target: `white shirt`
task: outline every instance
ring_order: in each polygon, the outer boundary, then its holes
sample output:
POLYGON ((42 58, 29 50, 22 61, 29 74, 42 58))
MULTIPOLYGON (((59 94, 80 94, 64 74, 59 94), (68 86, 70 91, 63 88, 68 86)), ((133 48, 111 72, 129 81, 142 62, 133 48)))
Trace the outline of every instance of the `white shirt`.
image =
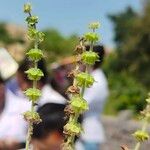
POLYGON ((8 90, 6 90, 5 105, 3 112, 0 115, 0 140, 6 140, 11 139, 15 140, 19 142, 21 142, 25 141, 26 131, 26 124, 27 126, 25 119, 24 121, 23 116, 22 114, 29 109, 29 104, 26 102, 21 100, 8 90))
POLYGON ((44 104, 48 103, 52 103, 65 104, 66 102, 65 98, 51 87, 51 86, 47 84, 42 88, 41 93, 42 91, 42 97, 41 95, 39 102, 38 100, 38 105, 41 106, 44 104))
MULTIPOLYGON (((46 86, 45 84, 41 90, 42 95, 38 101, 37 104, 38 102, 38 106, 41 106, 47 103, 53 103, 64 104, 66 103, 66 99, 60 94, 56 91, 48 84, 46 84, 46 86)), ((28 101, 28 99, 23 93, 20 89, 17 91, 17 95, 26 101, 28 101)))
POLYGON ((100 143, 104 142, 105 138, 104 131, 103 127, 100 121, 100 115, 103 110, 103 107, 108 95, 108 89, 107 80, 102 70, 100 69, 95 69, 91 74, 94 78, 96 82, 94 83, 92 87, 86 89, 84 95, 84 97, 87 101, 89 105, 89 109, 85 114, 83 120, 83 126, 84 132, 81 136, 81 139, 84 141, 95 142, 100 143))

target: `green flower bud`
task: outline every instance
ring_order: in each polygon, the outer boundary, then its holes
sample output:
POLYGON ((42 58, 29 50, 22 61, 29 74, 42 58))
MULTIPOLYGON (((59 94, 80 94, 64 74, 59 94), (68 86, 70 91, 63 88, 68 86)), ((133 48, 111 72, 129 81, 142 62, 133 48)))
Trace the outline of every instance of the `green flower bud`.
POLYGON ((26 20, 28 24, 29 25, 33 26, 34 25, 37 23, 38 23, 38 17, 36 16, 28 16, 26 19, 26 20))
POLYGON ((99 61, 99 57, 97 53, 91 51, 87 51, 81 54, 83 55, 81 56, 82 60, 85 64, 92 65, 94 65, 96 61, 99 61))
POLYGON ((36 112, 30 111, 28 111, 23 114, 26 121, 27 120, 29 122, 38 124, 39 123, 42 121, 40 118, 39 114, 36 112))
POLYGON ((39 49, 30 49, 32 50, 28 50, 30 51, 26 53, 27 56, 34 61, 36 61, 36 62, 40 60, 43 56, 43 54, 41 50, 39 49))
POLYGON ((90 42, 96 42, 100 39, 99 38, 98 34, 92 32, 88 32, 90 33, 87 33, 84 35, 86 40, 90 42))
POLYGON ((139 130, 137 131, 132 135, 137 139, 138 142, 142 142, 146 140, 148 140, 149 137, 148 133, 144 131, 139 130))
POLYGON ((78 86, 82 87, 83 86, 88 87, 92 86, 95 80, 94 80, 93 76, 92 76, 89 74, 82 72, 80 73, 76 76, 76 78, 78 86))
POLYGON ((81 132, 82 131, 81 126, 79 123, 69 122, 64 126, 64 132, 69 135, 79 135, 81 132))
POLYGON ((37 81, 41 79, 41 77, 45 76, 44 75, 42 71, 40 69, 36 68, 31 68, 28 70, 24 72, 27 74, 27 75, 29 79, 29 80, 33 80, 37 81))
POLYGON ((88 104, 86 100, 79 96, 76 96, 72 97, 72 98, 70 102, 71 106, 71 107, 74 112, 78 114, 80 114, 84 112, 89 109, 88 106, 88 104))
POLYGON ((94 30, 99 28, 100 27, 100 23, 98 22, 94 22, 89 24, 89 29, 93 29, 94 30))
POLYGON ((29 99, 29 100, 34 102, 38 101, 41 95, 41 91, 35 88, 31 88, 27 89, 24 93, 29 99))
POLYGON ((26 13, 30 13, 32 9, 31 5, 32 4, 28 3, 24 5, 24 12, 26 13))

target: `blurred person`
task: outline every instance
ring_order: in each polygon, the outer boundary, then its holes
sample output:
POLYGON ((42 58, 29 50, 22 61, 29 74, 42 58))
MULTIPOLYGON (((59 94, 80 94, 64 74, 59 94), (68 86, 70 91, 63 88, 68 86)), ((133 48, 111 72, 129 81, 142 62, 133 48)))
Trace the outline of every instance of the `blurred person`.
POLYGON ((56 68, 55 67, 52 71, 52 76, 50 82, 51 80, 50 84, 51 82, 52 87, 67 99, 68 97, 67 93, 66 95, 66 90, 71 84, 72 80, 69 80, 68 76, 68 72, 72 69, 68 68, 70 65, 70 64, 68 65, 61 65, 56 68))
POLYGON ((17 92, 19 87, 16 76, 13 76, 7 80, 6 83, 6 88, 10 90, 13 94, 17 95, 17 92))
POLYGON ((25 141, 26 129, 26 123, 24 119, 23 118, 22 113, 23 113, 28 110, 29 106, 27 102, 22 101, 15 96, 12 92, 5 88, 5 82, 0 76, 0 150, 15 150, 21 147, 22 143, 25 141))
POLYGON ((63 127, 65 122, 64 119, 65 116, 64 111, 65 105, 62 104, 48 103, 39 108, 37 112, 38 112, 42 120, 42 122, 38 124, 35 124, 34 127, 33 131, 32 142, 33 150, 61 150, 61 146, 64 138, 63 137, 63 127))
MULTIPOLYGON (((48 74, 44 60, 43 59, 38 62, 38 68, 41 69, 44 74, 44 75, 38 83, 37 85, 40 90, 41 90, 42 94, 38 102, 38 105, 41 106, 46 103, 50 102, 64 104, 66 101, 64 97, 52 88, 52 87, 48 81, 48 74)), ((21 64, 18 69, 16 77, 16 81, 18 85, 15 91, 15 94, 20 97, 25 99, 26 101, 27 99, 22 91, 25 91, 27 89, 32 87, 32 81, 30 81, 25 73, 28 69, 32 67, 32 63, 29 59, 25 59, 21 64)))
MULTIPOLYGON (((86 112, 83 117, 83 125, 84 133, 82 133, 81 138, 82 144, 84 148, 82 149, 87 150, 99 150, 100 148, 101 143, 103 143, 105 139, 104 129, 103 128, 100 118, 101 113, 102 113, 105 102, 108 96, 108 85, 106 77, 101 68, 102 63, 104 58, 104 47, 99 45, 95 45, 97 46, 94 46, 93 51, 97 53, 99 56, 100 61, 96 62, 94 66, 91 69, 91 74, 94 78, 96 82, 94 83, 92 87, 86 89, 84 95, 84 97, 87 101, 89 105, 89 111, 86 112)), ((85 48, 88 50, 91 48, 88 46, 85 48)), ((80 148, 77 149, 80 150, 80 148)))

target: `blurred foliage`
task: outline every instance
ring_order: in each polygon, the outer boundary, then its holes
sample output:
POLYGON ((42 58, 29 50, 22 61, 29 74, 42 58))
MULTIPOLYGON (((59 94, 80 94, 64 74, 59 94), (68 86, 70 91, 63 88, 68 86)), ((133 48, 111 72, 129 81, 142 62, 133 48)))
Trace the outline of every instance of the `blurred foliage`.
POLYGON ((76 35, 72 35, 68 37, 66 37, 62 35, 61 34, 61 33, 54 29, 49 29, 44 31, 45 36, 45 40, 44 41, 40 46, 40 48, 45 50, 46 51, 46 55, 45 55, 48 62, 50 63, 55 61, 59 59, 60 57, 69 56, 71 55, 74 49, 78 39, 76 35))
POLYGON ((10 44, 18 42, 20 43, 24 43, 25 42, 21 39, 23 38, 19 38, 11 37, 10 35, 6 29, 5 26, 7 25, 4 23, 0 23, 0 42, 1 42, 6 45, 6 44, 10 44))
POLYGON ((131 109, 135 114, 141 110, 142 110, 145 105, 145 99, 147 95, 147 88, 142 84, 133 76, 128 73, 125 69, 118 72, 113 69, 114 68, 117 66, 118 66, 117 58, 116 54, 113 53, 106 58, 105 63, 103 67, 105 72, 106 72, 110 89, 110 95, 108 101, 106 102, 105 113, 106 114, 113 114, 111 115, 117 114, 120 110, 131 109))
POLYGON ((142 109, 145 103, 144 99, 145 99, 147 91, 150 89, 150 4, 149 0, 145 0, 145 3, 143 8, 143 12, 140 14, 134 12, 132 8, 127 8, 126 11, 116 15, 109 16, 113 23, 114 23, 115 37, 114 39, 117 47, 115 52, 110 55, 105 62, 104 69, 108 77, 111 91, 110 92, 110 97, 107 103, 106 108, 106 112, 113 112, 124 109, 131 108, 134 112, 138 111, 142 109))

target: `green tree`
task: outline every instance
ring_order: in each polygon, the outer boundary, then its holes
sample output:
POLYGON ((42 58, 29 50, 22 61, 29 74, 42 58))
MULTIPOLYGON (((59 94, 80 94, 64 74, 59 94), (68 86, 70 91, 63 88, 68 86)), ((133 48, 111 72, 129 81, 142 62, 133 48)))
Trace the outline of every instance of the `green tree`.
POLYGON ((149 0, 145 0, 143 10, 140 14, 135 12, 132 8, 127 8, 126 11, 116 15, 108 16, 112 21, 114 25, 115 36, 114 39, 116 43, 116 51, 107 58, 108 62, 106 62, 104 68, 108 76, 110 82, 111 94, 110 96, 111 102, 115 100, 119 104, 116 104, 118 109, 132 108, 137 111, 141 110, 144 105, 144 99, 147 91, 150 87, 150 68, 149 70, 150 64, 150 4, 149 0), (114 91, 117 91, 119 94, 115 95, 114 91))

